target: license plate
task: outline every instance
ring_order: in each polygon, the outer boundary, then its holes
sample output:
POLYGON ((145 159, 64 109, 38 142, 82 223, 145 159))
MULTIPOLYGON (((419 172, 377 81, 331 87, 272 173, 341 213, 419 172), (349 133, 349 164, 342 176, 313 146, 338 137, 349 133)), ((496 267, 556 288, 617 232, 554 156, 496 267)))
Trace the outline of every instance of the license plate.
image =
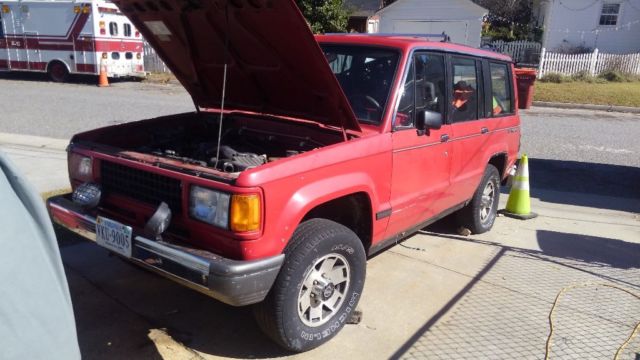
POLYGON ((96 224, 96 243, 112 251, 127 257, 131 257, 132 253, 132 228, 115 221, 101 217, 97 217, 96 224))

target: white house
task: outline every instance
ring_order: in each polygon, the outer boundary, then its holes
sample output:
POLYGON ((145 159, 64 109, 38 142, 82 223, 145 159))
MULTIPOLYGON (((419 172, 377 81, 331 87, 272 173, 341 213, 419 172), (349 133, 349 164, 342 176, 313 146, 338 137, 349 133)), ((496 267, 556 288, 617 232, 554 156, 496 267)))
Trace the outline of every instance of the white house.
MULTIPOLYGON (((480 46, 483 18, 488 14, 487 10, 469 0, 397 0, 389 5, 374 12, 367 18, 367 32, 372 33, 434 34, 440 34, 444 32, 450 37, 452 42, 476 47, 480 46)), ((346 0, 345 4, 359 5, 359 9, 363 8, 366 1, 358 0, 346 0)), ((362 17, 362 12, 356 13, 362 17)))
POLYGON ((535 24, 543 28, 543 47, 550 51, 564 52, 579 49, 588 50, 597 48, 600 52, 611 53, 640 53, 640 0, 533 0, 533 13, 535 24))

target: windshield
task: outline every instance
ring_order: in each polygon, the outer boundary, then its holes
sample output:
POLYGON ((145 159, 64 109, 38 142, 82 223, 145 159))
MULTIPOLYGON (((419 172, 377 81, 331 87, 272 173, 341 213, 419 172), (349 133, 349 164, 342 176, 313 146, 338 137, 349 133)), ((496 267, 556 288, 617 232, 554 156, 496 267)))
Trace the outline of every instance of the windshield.
POLYGON ((385 108, 396 69, 398 60, 398 52, 393 50, 362 46, 346 45, 332 45, 320 44, 332 70, 339 82, 351 105, 356 116, 360 122, 376 124, 380 124, 382 115, 385 108))

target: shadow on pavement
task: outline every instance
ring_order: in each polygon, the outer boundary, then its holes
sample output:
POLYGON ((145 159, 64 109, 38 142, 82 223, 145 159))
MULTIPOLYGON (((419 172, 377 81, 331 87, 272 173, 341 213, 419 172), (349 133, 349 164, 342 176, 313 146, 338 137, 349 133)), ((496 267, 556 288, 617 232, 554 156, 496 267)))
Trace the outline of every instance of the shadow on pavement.
MULTIPOLYGON (((47 73, 27 72, 0 72, 0 79, 23 81, 44 82, 52 82, 47 73)), ((66 82, 71 84, 86 85, 97 86, 98 80, 97 75, 92 75, 70 74, 66 82)), ((110 78, 108 82, 113 83, 131 81, 138 82, 141 80, 137 78, 110 78)))
POLYGON ((640 168, 628 166, 613 165, 571 161, 530 158, 529 164, 531 195, 544 201, 548 202, 632 212, 640 210, 640 168), (613 199, 603 197, 614 197, 628 200, 626 201, 617 201, 613 199), (601 197, 591 197, 579 196, 578 194, 596 195, 601 197))
POLYGON ((626 242, 621 240, 576 234, 542 230, 537 230, 537 240, 542 253, 549 256, 580 261, 585 263, 594 264, 621 269, 640 268, 640 244, 626 242))
MULTIPOLYGON (((537 239, 540 250, 533 250, 507 246, 495 242, 476 239, 450 234, 450 221, 444 220, 419 232, 423 234, 454 240, 494 246, 499 250, 475 276, 444 306, 417 331, 393 354, 392 359, 399 359, 406 355, 419 343, 429 343, 424 338, 443 316, 452 310, 457 311, 457 305, 468 301, 468 296, 482 296, 487 296, 492 290, 473 290, 479 286, 501 282, 500 289, 517 292, 519 287, 535 292, 538 299, 546 298, 545 306, 552 302, 558 290, 569 283, 585 279, 598 282, 612 282, 623 286, 640 289, 640 244, 627 242, 615 239, 541 230, 537 230, 537 239), (507 273, 503 273, 502 261, 511 262, 521 257, 525 261, 520 263, 507 273), (517 278, 516 272, 526 273, 527 280, 523 282, 519 281, 513 284, 503 283, 506 278, 517 278), (552 279, 549 274, 557 274, 552 279), (432 232, 444 230, 444 233, 432 232), (543 275, 543 269, 548 275, 543 275)), ((486 319, 480 316, 482 324, 470 324, 486 330, 486 321, 493 325, 501 320, 496 318, 486 319)), ((481 334, 475 333, 474 339, 487 337, 485 346, 492 342, 496 345, 494 340, 490 340, 495 334, 481 334)), ((451 348, 452 353, 440 354, 446 357, 456 355, 457 348, 451 348)), ((539 354, 539 349, 534 348, 532 354, 539 354)), ((493 306, 500 308, 500 304, 493 301, 493 306)), ((482 299, 475 298, 475 302, 483 303, 482 299)), ((512 311, 522 311, 526 313, 526 308, 512 311)), ((434 347, 450 346, 441 344, 434 347)), ((505 306, 502 311, 507 311, 505 306)))
POLYGON ((250 358, 280 357, 289 354, 263 335, 254 320, 251 307, 232 307, 174 283, 157 275, 143 270, 115 256, 109 256, 108 252, 89 242, 68 240, 77 236, 65 230, 58 230, 58 237, 61 241, 61 255, 67 271, 83 358, 92 359, 141 358, 160 359, 155 345, 148 335, 151 329, 163 329, 175 340, 194 350, 211 355, 243 359, 250 358))

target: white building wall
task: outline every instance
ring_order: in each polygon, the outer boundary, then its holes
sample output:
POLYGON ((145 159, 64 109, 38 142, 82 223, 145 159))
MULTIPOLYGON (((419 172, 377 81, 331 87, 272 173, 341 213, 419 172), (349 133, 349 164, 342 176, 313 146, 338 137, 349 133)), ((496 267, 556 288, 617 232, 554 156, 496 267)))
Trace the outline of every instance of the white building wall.
POLYGON ((482 20, 487 11, 468 0, 399 0, 388 7, 381 10, 373 17, 379 19, 377 33, 438 33, 446 32, 451 38, 452 42, 463 44, 479 48, 481 38, 482 20))
POLYGON ((559 51, 580 46, 590 49, 598 48, 600 52, 609 53, 635 53, 640 52, 640 0, 622 0, 618 1, 600 0, 593 1, 575 0, 549 0, 545 21, 543 40, 543 46, 550 51, 559 51), (599 21, 604 1, 622 4, 617 26, 600 26, 599 21))

